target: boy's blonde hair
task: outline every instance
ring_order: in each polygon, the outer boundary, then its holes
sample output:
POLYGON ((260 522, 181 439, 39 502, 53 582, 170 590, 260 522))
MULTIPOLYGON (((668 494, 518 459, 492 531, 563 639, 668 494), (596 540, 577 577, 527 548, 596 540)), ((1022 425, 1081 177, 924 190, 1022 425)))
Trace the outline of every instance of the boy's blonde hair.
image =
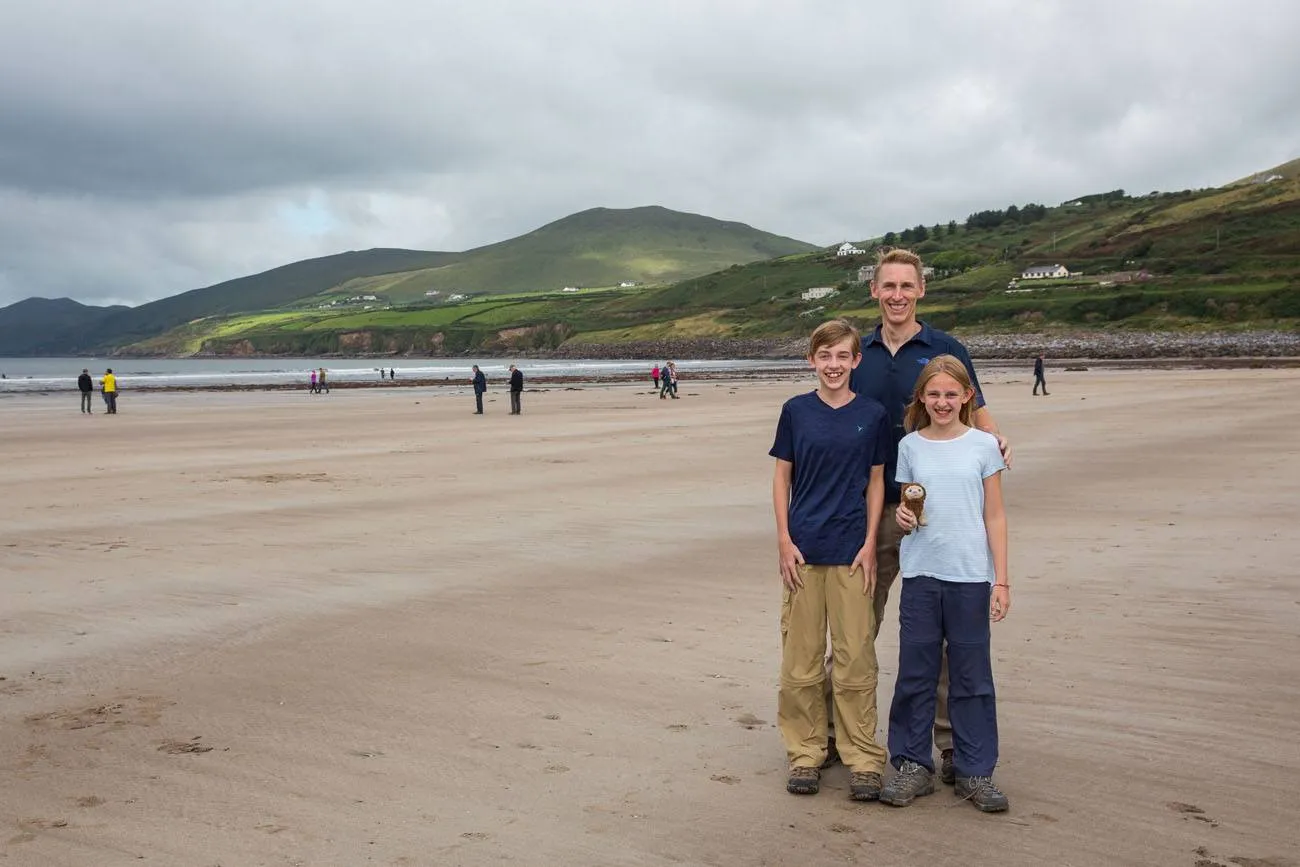
POLYGON ((901 264, 913 266, 917 276, 918 284, 923 281, 923 265, 920 256, 909 250, 901 248, 895 248, 887 250, 882 250, 878 255, 873 281, 877 283, 881 269, 884 265, 893 264, 901 264))
POLYGON ((808 357, 812 358, 821 347, 834 345, 848 338, 852 339, 852 352, 855 357, 861 354, 861 337, 859 331, 850 323, 842 319, 834 319, 823 323, 816 328, 811 336, 809 344, 808 357))
POLYGON ((959 421, 966 426, 973 426, 972 422, 975 406, 974 386, 968 371, 961 360, 952 355, 945 354, 936 357, 929 361, 919 375, 915 385, 912 400, 906 409, 904 419, 904 430, 911 432, 929 426, 930 419, 923 400, 924 394, 930 380, 938 375, 946 374, 952 377, 964 391, 971 392, 971 396, 962 406, 959 413, 959 421))

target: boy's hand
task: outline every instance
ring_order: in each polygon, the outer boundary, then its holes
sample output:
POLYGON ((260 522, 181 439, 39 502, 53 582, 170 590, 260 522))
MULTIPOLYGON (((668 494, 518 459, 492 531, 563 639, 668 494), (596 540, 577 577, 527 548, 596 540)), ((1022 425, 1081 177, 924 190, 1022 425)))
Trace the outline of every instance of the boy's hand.
POLYGON ((850 567, 850 574, 861 568, 864 574, 863 593, 869 597, 873 594, 877 576, 876 547, 874 541, 866 544, 859 550, 850 567))
POLYGON ((993 622, 1001 621, 1008 613, 1011 605, 1009 587, 1005 585, 995 584, 992 589, 992 594, 990 604, 990 617, 993 622))
POLYGON ((781 540, 778 544, 780 573, 785 587, 793 593, 804 586, 798 567, 805 564, 804 557, 791 540, 781 540))
POLYGON ((906 533, 912 532, 917 526, 917 520, 915 516, 906 505, 901 504, 897 507, 896 514, 896 521, 899 527, 906 533))
POLYGON ((1012 450, 1008 439, 1004 436, 1000 434, 995 434, 999 449, 1005 464, 1009 470, 1012 465, 1012 450))

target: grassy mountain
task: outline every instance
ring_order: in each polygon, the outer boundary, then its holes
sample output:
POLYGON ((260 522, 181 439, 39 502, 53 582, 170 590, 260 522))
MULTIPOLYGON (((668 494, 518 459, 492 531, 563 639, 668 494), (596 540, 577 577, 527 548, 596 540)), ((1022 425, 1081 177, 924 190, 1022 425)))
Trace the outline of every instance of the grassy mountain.
POLYGON ((469 251, 438 265, 402 273, 349 281, 330 290, 335 295, 374 294, 390 303, 407 303, 424 298, 426 292, 474 294, 556 290, 566 287, 602 287, 624 282, 666 283, 742 263, 815 249, 814 245, 760 231, 747 225, 653 206, 628 209, 595 208, 566 217, 519 237, 469 251))
POLYGON ((52 354, 70 351, 74 353, 89 349, 98 339, 98 330, 104 321, 129 309, 123 306, 111 306, 105 307, 85 305, 68 298, 54 299, 30 298, 0 309, 0 354, 7 355, 52 354))
POLYGON ((71 302, 62 305, 33 297, 0 310, 0 323, 17 311, 25 328, 10 332, 0 332, 0 355, 62 354, 104 351, 167 331, 195 319, 284 306, 321 292, 343 280, 434 264, 453 254, 393 249, 377 249, 351 252, 297 262, 254 275, 231 280, 134 307, 90 307, 71 302), (66 306, 73 303, 80 311, 66 306))
POLYGON ((146 351, 166 352, 194 345, 194 336, 232 316, 287 308, 310 309, 359 295, 376 295, 375 307, 425 301, 426 292, 488 294, 573 286, 607 286, 621 282, 669 282, 736 264, 814 248, 810 244, 764 232, 742 224, 652 206, 625 210, 597 208, 569 216, 517 238, 460 253, 383 249, 345 253, 299 262, 130 308, 116 309, 95 318, 92 328, 54 313, 45 319, 27 317, 27 326, 0 340, 0 355, 100 351, 138 343, 146 351))
MULTIPOLYGON (((1288 174, 1283 166, 1221 188, 1129 195, 1119 190, 1079 196, 1053 208, 1034 204, 983 211, 934 226, 902 229, 858 243, 869 254, 842 258, 822 249, 737 265, 668 285, 619 291, 481 297, 464 304, 349 311, 299 310, 206 321, 135 348, 139 351, 310 354, 315 352, 440 354, 507 351, 659 341, 766 338, 805 334, 820 319, 841 314, 868 324, 877 317, 866 286, 857 282, 859 266, 874 263, 874 251, 881 246, 911 246, 937 270, 929 281, 923 313, 929 322, 960 331, 1027 331, 1121 327, 1151 330, 1194 328, 1300 328, 1300 174, 1288 174), (1018 280, 1026 266, 1061 263, 1075 276, 1058 280, 1018 280), (817 301, 802 301, 802 290, 816 286, 836 286, 838 293, 817 301)), ((599 222, 601 211, 574 217, 599 222)))

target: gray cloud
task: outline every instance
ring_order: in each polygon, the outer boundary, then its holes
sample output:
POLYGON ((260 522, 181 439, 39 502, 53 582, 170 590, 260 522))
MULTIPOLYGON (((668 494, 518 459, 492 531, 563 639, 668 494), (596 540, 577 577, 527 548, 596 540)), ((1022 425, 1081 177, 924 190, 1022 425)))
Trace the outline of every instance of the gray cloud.
POLYGON ((1286 0, 1242 0, 1228 7, 1208 0, 919 2, 895 9, 853 0, 818 0, 801 4, 731 0, 577 0, 559 5, 528 0, 319 2, 177 4, 163 0, 53 0, 0 13, 0 304, 33 294, 136 303, 315 255, 374 246, 460 249, 509 237, 579 209, 660 203, 827 244, 1030 199, 1052 203, 1100 189, 1176 189, 1217 184, 1300 155, 1300 65, 1292 44, 1300 9, 1286 0))

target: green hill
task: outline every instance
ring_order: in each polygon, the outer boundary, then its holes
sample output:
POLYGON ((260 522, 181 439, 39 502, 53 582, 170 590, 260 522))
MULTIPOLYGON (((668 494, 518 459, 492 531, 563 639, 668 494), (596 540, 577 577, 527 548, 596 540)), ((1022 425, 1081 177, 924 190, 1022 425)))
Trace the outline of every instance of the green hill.
MULTIPOLYGON (((0 355, 73 354, 104 351, 150 337, 199 318, 234 314, 247 311, 278 308, 317 294, 342 281, 357 277, 426 266, 442 261, 452 254, 393 249, 377 249, 351 252, 297 262, 254 275, 230 280, 137 306, 105 308, 77 305, 92 312, 69 318, 64 310, 38 304, 24 320, 25 328, 21 333, 0 332, 0 355)), ((8 311, 46 299, 27 299, 0 310, 0 321, 8 311)))
MULTIPOLYGON (((925 318, 957 332, 1039 333, 1056 329, 1300 329, 1300 176, 1282 171, 1283 166, 1221 188, 1131 195, 1119 190, 1083 195, 1051 208, 1034 203, 982 211, 937 225, 904 228, 858 243, 866 254, 842 257, 823 249, 731 266, 672 284, 619 291, 482 296, 465 303, 364 310, 298 310, 201 322, 134 349, 143 352, 183 352, 309 354, 318 352, 438 354, 581 350, 669 342, 707 352, 720 341, 783 338, 806 333, 815 321, 841 314, 868 324, 877 317, 866 286, 858 281, 860 267, 874 263, 875 251, 883 246, 907 246, 919 252, 936 271, 928 280, 925 318), (1064 264, 1071 278, 1024 281, 1020 276, 1030 265, 1064 264), (838 292, 820 300, 803 301, 804 289, 833 286, 838 292)), ((570 224, 602 224, 608 211, 575 215, 570 224)), ((451 265, 384 278, 398 282, 451 265)))
POLYGON ((132 308, 121 308, 70 321, 57 315, 23 319, 24 327, 0 333, 0 356, 108 351, 129 345, 150 353, 189 352, 206 333, 227 333, 226 320, 246 314, 284 309, 313 310, 328 304, 355 312, 363 307, 423 303, 457 293, 479 295, 543 289, 671 282, 740 263, 816 248, 810 244, 764 232, 743 224, 655 207, 620 210, 599 208, 577 213, 519 237, 461 253, 382 249, 345 253, 293 263, 255 275, 227 281, 132 308))
POLYGON ((446 294, 483 294, 559 290, 565 287, 604 287, 626 282, 664 284, 738 264, 816 249, 813 245, 760 231, 747 225, 653 206, 621 210, 597 208, 577 213, 510 240, 471 250, 436 266, 379 277, 349 281, 329 290, 334 295, 374 294, 388 303, 406 303, 423 299, 431 290, 446 294))

